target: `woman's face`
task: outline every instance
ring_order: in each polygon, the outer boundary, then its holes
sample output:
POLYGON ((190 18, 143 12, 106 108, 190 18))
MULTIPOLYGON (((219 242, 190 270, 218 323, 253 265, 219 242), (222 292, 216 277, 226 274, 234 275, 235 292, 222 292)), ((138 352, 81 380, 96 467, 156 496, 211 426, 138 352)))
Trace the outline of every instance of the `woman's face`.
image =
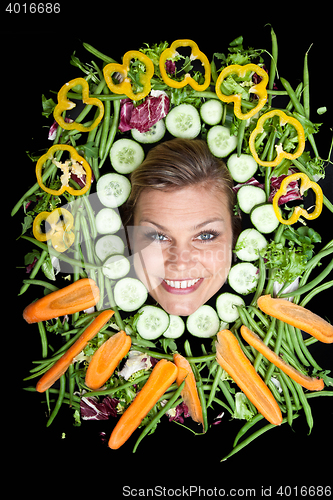
POLYGON ((162 191, 151 189, 145 189, 140 196, 134 213, 134 268, 139 279, 145 284, 153 298, 170 314, 186 316, 194 312, 219 290, 226 280, 231 265, 232 253, 232 226, 227 197, 220 189, 209 190, 200 185, 172 191, 162 191))

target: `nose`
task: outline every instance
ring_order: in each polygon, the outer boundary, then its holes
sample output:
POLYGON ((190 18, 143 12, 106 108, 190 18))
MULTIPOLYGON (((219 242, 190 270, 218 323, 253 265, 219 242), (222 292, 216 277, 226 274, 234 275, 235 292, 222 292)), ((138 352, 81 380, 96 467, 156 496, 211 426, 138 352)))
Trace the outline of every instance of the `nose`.
MULTIPOLYGON (((190 271, 196 264, 198 257, 197 250, 186 244, 177 244, 169 247, 166 252, 165 260, 166 276, 168 276, 168 272, 181 272, 184 274, 185 271, 190 271)), ((190 278, 190 276, 185 276, 190 278)))

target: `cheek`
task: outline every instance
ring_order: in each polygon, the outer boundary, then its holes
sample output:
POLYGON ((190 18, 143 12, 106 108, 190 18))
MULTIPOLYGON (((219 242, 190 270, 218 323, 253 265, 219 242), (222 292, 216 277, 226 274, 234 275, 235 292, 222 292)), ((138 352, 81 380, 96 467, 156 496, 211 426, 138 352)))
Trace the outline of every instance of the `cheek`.
POLYGON ((149 275, 156 276, 163 278, 165 277, 164 257, 162 251, 161 246, 155 244, 151 244, 139 250, 136 246, 134 256, 133 260, 135 270, 138 275, 142 274, 145 270, 149 275))
POLYGON ((231 243, 225 243, 218 244, 216 248, 204 250, 201 254, 201 262, 205 267, 212 275, 221 274, 221 278, 224 278, 229 271, 231 265, 232 257, 232 247, 231 243))

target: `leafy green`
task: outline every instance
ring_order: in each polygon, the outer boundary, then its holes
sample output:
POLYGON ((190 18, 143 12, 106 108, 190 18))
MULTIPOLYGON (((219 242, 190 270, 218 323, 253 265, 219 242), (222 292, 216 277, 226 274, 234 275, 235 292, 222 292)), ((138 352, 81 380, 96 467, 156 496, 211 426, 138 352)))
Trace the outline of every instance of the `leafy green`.
POLYGON ((243 46, 243 37, 241 36, 235 39, 229 44, 227 56, 223 53, 214 53, 213 57, 221 61, 221 69, 229 65, 235 64, 239 65, 243 65, 255 62, 257 64, 264 63, 263 59, 261 55, 264 50, 260 49, 255 49, 250 47, 246 49, 243 46))
POLYGON ((248 399, 245 394, 241 392, 237 392, 235 395, 235 410, 233 416, 236 419, 243 419, 248 421, 252 419, 255 414, 252 409, 250 401, 248 399))
POLYGON ((52 98, 48 99, 43 95, 42 96, 42 106, 43 110, 42 115, 48 118, 53 112, 56 105, 52 98))

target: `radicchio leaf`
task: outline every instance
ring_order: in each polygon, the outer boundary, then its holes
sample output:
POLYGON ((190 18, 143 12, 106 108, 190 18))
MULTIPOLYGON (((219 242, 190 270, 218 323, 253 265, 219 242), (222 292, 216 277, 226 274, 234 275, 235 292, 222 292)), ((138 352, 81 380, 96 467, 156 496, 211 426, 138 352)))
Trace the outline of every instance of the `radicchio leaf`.
POLYGON ((162 91, 152 91, 150 95, 145 100, 143 103, 135 107, 132 100, 128 99, 122 100, 121 107, 119 129, 122 133, 131 129, 136 129, 142 133, 149 131, 153 125, 166 116, 169 110, 170 101, 166 93, 162 91))
POLYGON ((80 402, 80 406, 81 416, 83 420, 108 420, 110 416, 116 417, 117 415, 116 407, 119 402, 116 398, 112 398, 106 395, 100 403, 97 397, 82 397, 80 402))

